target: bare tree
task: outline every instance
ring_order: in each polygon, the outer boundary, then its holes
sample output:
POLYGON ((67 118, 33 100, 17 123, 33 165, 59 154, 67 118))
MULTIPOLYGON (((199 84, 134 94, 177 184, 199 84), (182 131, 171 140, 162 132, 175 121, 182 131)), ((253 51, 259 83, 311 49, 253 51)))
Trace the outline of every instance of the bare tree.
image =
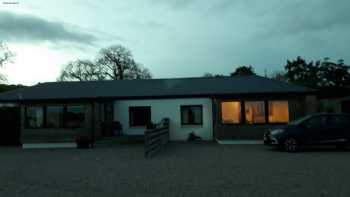
POLYGON ((58 80, 61 81, 87 81, 100 80, 104 80, 105 78, 104 74, 103 73, 103 68, 102 68, 98 65, 94 63, 89 60, 75 60, 77 61, 68 62, 70 63, 66 64, 62 70, 58 80))
POLYGON ((147 79, 151 78, 151 74, 148 69, 143 68, 143 66, 135 62, 135 61, 130 50, 126 48, 121 45, 115 45, 110 47, 101 49, 97 62, 100 66, 104 68, 104 73, 106 77, 113 80, 134 79, 147 79))
MULTIPOLYGON (((7 63, 12 61, 14 56, 14 53, 10 51, 6 45, 4 43, 0 42, 0 67, 2 67, 7 63)), ((2 81, 6 80, 6 77, 4 75, 0 74, 0 81, 2 81)))
POLYGON ((226 77, 222 74, 215 74, 207 72, 203 74, 203 77, 226 77))
POLYGON ((106 48, 100 50, 96 63, 89 60, 78 60, 71 62, 64 66, 58 79, 58 80, 63 81, 69 81, 76 80, 80 81, 103 80, 112 80, 135 79, 147 79, 151 78, 151 74, 149 70, 145 68, 140 64, 136 63, 132 55, 130 50, 120 45, 117 45, 106 48))

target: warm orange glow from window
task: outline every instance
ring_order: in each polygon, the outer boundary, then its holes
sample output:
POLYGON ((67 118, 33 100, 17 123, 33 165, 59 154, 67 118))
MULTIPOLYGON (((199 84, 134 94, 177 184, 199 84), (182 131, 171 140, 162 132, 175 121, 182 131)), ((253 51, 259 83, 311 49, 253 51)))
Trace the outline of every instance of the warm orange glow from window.
POLYGON ((250 102, 245 102, 245 115, 246 121, 248 124, 265 123, 265 109, 264 102, 262 101, 248 101, 250 102))
POLYGON ((267 104, 269 104, 269 122, 272 123, 288 123, 289 121, 289 112, 288 101, 271 101, 267 104))
POLYGON ((236 102, 222 102, 221 104, 221 108, 222 114, 221 112, 222 118, 222 123, 225 124, 236 124, 241 122, 241 106, 240 102, 234 101, 236 102))

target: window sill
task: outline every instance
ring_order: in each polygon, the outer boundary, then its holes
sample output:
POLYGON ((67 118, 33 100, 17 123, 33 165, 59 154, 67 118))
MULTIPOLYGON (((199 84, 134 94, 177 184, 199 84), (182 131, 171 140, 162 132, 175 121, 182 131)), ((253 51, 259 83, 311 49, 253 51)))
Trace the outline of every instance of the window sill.
POLYGON ((133 126, 129 125, 129 128, 146 128, 146 126, 133 126))
POLYGON ((181 127, 186 127, 190 128, 197 127, 203 127, 203 124, 181 124, 181 127))

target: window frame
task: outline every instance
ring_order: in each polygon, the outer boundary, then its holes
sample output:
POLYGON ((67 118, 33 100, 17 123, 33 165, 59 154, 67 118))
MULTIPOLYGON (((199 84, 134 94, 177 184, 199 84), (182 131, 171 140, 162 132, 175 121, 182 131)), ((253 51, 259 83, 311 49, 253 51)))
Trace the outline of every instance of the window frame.
POLYGON ((266 108, 265 110, 267 115, 266 120, 267 118, 267 124, 276 125, 282 125, 290 123, 291 121, 290 117, 291 117, 289 105, 289 100, 284 100, 278 99, 280 100, 266 100, 266 105, 265 103, 266 108), (269 103, 271 102, 287 102, 288 112, 288 122, 270 122, 269 118, 270 110, 269 103))
POLYGON ((148 121, 151 122, 152 120, 152 115, 151 106, 130 106, 128 107, 129 117, 129 127, 137 128, 138 127, 146 127, 148 123, 146 121, 145 125, 138 125, 132 124, 132 121, 130 120, 132 120, 131 116, 132 118, 132 109, 135 108, 144 108, 148 110, 149 116, 148 121))
POLYGON ((63 128, 66 129, 72 129, 70 130, 78 129, 82 129, 86 128, 86 106, 82 104, 72 104, 68 105, 64 105, 63 108, 64 106, 63 113, 63 128), (83 113, 84 117, 83 126, 81 127, 68 127, 67 124, 67 120, 68 108, 71 107, 82 107, 83 109, 83 113))
MULTIPOLYGON (((310 121, 314 121, 316 119, 323 119, 324 122, 322 123, 325 125, 327 125, 329 120, 328 121, 329 117, 329 116, 325 114, 326 115, 320 114, 322 115, 318 115, 310 117, 302 122, 301 124, 305 126, 309 129, 310 127, 310 121)), ((319 127, 320 123, 317 124, 313 124, 316 125, 318 125, 319 127)), ((311 126, 313 126, 312 124, 311 126)), ((315 129, 314 127, 313 129, 315 129)))
POLYGON ((181 125, 184 126, 191 126, 191 125, 195 126, 199 126, 203 125, 203 105, 180 105, 180 113, 181 125), (200 123, 184 123, 183 112, 183 110, 187 108, 191 108, 192 107, 199 107, 200 109, 201 115, 200 119, 200 123))
POLYGON ((66 106, 64 105, 47 105, 45 106, 44 107, 44 128, 51 129, 61 129, 65 128, 65 112, 66 106), (62 110, 62 123, 58 123, 61 125, 58 127, 49 127, 48 124, 48 108, 50 107, 60 107, 62 110))
POLYGON ((240 100, 223 100, 221 101, 220 102, 220 124, 223 125, 241 125, 245 124, 244 103, 244 101, 240 100), (222 103, 226 103, 224 102, 236 102, 240 103, 240 122, 238 123, 224 123, 222 117, 222 103))
POLYGON ((265 125, 270 124, 268 120, 268 101, 266 100, 245 100, 243 103, 244 109, 243 107, 242 112, 244 116, 244 124, 247 125, 265 125), (246 113, 246 103, 248 102, 261 102, 263 103, 264 113, 264 122, 254 123, 249 123, 247 122, 246 113))
POLYGON ((66 130, 82 129, 86 128, 86 110, 85 112, 86 107, 85 104, 45 104, 41 105, 28 105, 24 106, 24 129, 68 129, 66 130), (78 106, 83 108, 84 121, 82 127, 67 127, 67 123, 66 125, 67 119, 67 108, 70 107, 75 107, 73 106, 78 106), (29 127, 27 119, 28 108, 32 108, 31 107, 39 108, 41 109, 43 113, 43 117, 42 119, 43 123, 41 127, 37 127, 33 128, 29 127), (49 127, 48 124, 47 119, 48 121, 48 107, 62 107, 62 125, 59 127, 49 127))

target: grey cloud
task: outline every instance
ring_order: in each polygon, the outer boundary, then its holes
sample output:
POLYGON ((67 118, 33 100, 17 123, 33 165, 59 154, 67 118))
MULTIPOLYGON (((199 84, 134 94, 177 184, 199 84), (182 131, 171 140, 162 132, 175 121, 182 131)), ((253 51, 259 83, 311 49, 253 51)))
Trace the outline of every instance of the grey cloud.
POLYGON ((170 0, 162 1, 156 0, 152 0, 152 3, 158 4, 162 4, 167 6, 171 8, 176 10, 179 9, 183 9, 188 7, 195 2, 197 1, 195 0, 170 0))
POLYGON ((277 5, 267 12, 265 12, 261 18, 257 18, 257 23, 264 31, 265 36, 273 37, 277 35, 286 36, 294 36, 300 34, 314 34, 323 31, 331 31, 335 29, 342 30, 340 29, 348 28, 350 24, 350 12, 347 10, 350 6, 350 1, 345 0, 331 1, 319 0, 317 1, 312 1, 308 2, 302 1, 297 1, 279 6, 277 5))
POLYGON ((65 41, 92 45, 97 39, 95 36, 89 33, 82 32, 79 30, 73 30, 74 28, 69 28, 62 23, 49 21, 48 20, 31 15, 22 15, 9 12, 0 12, 0 39, 7 40, 15 42, 42 42, 47 41, 56 43, 59 42, 65 42, 65 41))

